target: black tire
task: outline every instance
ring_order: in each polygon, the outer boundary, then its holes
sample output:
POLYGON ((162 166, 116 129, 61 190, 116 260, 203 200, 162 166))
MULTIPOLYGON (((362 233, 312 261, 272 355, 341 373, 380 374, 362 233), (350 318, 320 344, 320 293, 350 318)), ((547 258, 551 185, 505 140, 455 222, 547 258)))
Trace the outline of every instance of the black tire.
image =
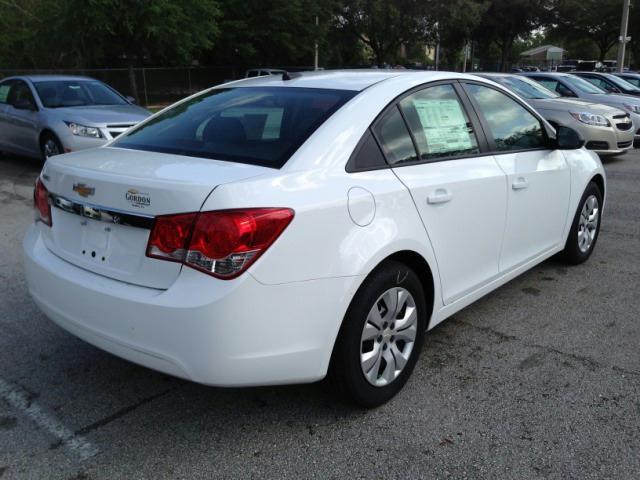
POLYGON ((62 145, 58 138, 52 133, 46 132, 41 136, 40 145, 40 149, 42 158, 45 162, 48 157, 64 153, 62 145), (55 152, 52 151, 52 146, 55 146, 55 152))
POLYGON ((585 262, 591 255, 595 247, 599 234, 600 229, 603 200, 603 195, 596 183, 590 181, 580 201, 572 223, 571 229, 564 248, 562 252, 562 257, 568 264, 576 265, 585 262), (586 249, 580 247, 579 234, 581 227, 581 218, 586 201, 592 197, 596 197, 598 212, 596 225, 593 238, 586 249))
MULTIPOLYGON (((328 379, 335 392, 345 400, 367 408, 377 407, 388 401, 400 391, 410 376, 421 351, 427 326, 427 307, 423 287, 415 272, 402 263, 394 261, 387 261, 370 274, 356 293, 346 314, 335 345, 330 366, 328 379), (370 311, 374 305, 380 305, 381 296, 386 292, 396 287, 403 288, 410 293, 415 305, 417 316, 415 340, 405 365, 394 379, 384 386, 374 386, 365 376, 360 358, 362 349, 361 338, 370 311)), ((373 341, 382 342, 386 353, 387 347, 386 342, 398 342, 393 345, 389 343, 389 354, 394 348, 403 348, 402 340, 392 337, 381 340, 382 335, 373 341)), ((393 319, 404 315, 401 310, 398 316, 393 319)))

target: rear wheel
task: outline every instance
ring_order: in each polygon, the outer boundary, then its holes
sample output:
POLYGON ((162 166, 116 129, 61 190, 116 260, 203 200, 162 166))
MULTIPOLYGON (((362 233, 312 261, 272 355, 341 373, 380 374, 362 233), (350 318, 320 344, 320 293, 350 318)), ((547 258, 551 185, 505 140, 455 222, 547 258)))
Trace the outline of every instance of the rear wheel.
POLYGON ((61 144, 57 137, 54 134, 46 132, 48 133, 43 134, 41 139, 40 146, 42 157, 45 161, 50 157, 61 154, 64 152, 61 144))
POLYGON ((595 247, 599 233, 603 200, 602 193, 597 185, 592 181, 587 187, 582 197, 575 215, 571 229, 564 249, 562 253, 565 260, 571 264, 579 264, 587 260, 595 247))
POLYGON ((427 322, 425 297, 421 283, 415 272, 402 263, 391 261, 384 264, 371 274, 357 292, 346 314, 334 351, 331 364, 330 379, 344 397, 351 401, 368 408, 379 406, 389 400, 401 390, 411 374, 422 346, 427 322))

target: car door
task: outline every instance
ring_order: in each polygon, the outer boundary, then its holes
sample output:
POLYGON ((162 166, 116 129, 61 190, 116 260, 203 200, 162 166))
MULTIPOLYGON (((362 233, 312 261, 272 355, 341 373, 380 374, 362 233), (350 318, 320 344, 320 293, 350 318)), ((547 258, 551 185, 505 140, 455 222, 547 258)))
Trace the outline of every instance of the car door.
POLYGON ((491 155, 483 154, 487 144, 477 129, 477 118, 467 110, 459 95, 456 82, 431 85, 409 94, 388 109, 374 126, 373 131, 393 171, 409 190, 423 222, 436 255, 444 303, 448 304, 483 286, 498 275, 500 250, 506 215, 507 196, 505 175, 491 155))
POLYGON ((6 137, 9 148, 15 152, 30 155, 39 155, 38 134, 38 114, 36 104, 32 93, 28 85, 23 80, 15 80, 8 91, 6 111, 7 126, 6 137))
POLYGON ((510 94, 487 85, 471 82, 463 82, 464 87, 478 114, 488 141, 498 163, 507 176, 508 194, 508 211, 500 262, 500 272, 507 272, 561 245, 568 210, 570 193, 570 174, 569 167, 562 152, 549 147, 550 142, 542 120, 510 94))
POLYGON ((6 80, 0 83, 0 151, 4 149, 9 149, 9 146, 7 142, 8 139, 7 134, 9 126, 8 122, 7 111, 8 104, 7 103, 9 90, 13 81, 11 80, 6 80))

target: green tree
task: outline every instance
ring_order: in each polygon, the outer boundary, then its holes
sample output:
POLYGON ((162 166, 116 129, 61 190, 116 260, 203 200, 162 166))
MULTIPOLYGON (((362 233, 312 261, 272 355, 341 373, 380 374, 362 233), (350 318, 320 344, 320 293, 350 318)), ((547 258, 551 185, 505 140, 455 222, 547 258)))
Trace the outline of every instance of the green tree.
POLYGON ((190 63, 198 53, 211 47, 219 31, 217 20, 220 14, 218 4, 211 0, 183 0, 176 2, 169 0, 63 0, 61 5, 57 31, 63 33, 63 48, 71 58, 66 60, 77 65, 97 64, 110 57, 124 57, 128 66, 131 91, 138 100, 138 95, 134 67, 147 60, 170 65, 190 63))
POLYGON ((220 30, 220 39, 206 57, 211 63, 233 65, 243 68, 251 66, 279 66, 302 65, 313 65, 314 45, 316 41, 323 47, 325 42, 328 27, 333 15, 333 2, 325 0, 220 0, 220 7, 223 14, 219 24, 220 30), (319 26, 315 24, 316 15, 319 20, 319 26))
POLYGON ((489 2, 485 0, 427 0, 427 10, 432 18, 433 23, 437 22, 437 29, 432 29, 429 36, 431 43, 435 44, 437 40, 436 36, 439 36, 441 49, 441 68, 453 70, 459 66, 463 47, 473 38, 473 34, 482 20, 483 15, 489 7, 489 2))
POLYGON ((433 24, 433 17, 428 15, 427 2, 416 0, 345 0, 337 18, 340 25, 365 45, 372 51, 375 63, 395 62, 401 45, 426 41, 433 24))
POLYGON ((474 35, 483 50, 489 53, 492 43, 496 45, 499 51, 499 69, 506 72, 510 67, 514 45, 518 39, 524 40, 531 35, 533 31, 548 23, 551 19, 551 0, 491 0, 474 35))
MULTIPOLYGON (((553 10, 554 16, 554 33, 569 41, 578 41, 585 38, 591 40, 598 49, 598 60, 605 60, 608 53, 616 44, 618 40, 622 8, 622 0, 556 0, 553 10)), ((634 24, 630 22, 631 29, 636 28, 634 24)))

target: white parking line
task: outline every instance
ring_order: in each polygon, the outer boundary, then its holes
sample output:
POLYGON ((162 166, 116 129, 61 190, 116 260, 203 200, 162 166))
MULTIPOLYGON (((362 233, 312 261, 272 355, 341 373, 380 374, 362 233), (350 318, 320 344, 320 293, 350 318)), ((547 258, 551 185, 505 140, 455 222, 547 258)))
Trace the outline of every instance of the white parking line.
POLYGON ((30 398, 28 393, 18 386, 0 378, 0 398, 4 399, 7 403, 31 419, 36 425, 56 438, 83 461, 96 455, 99 451, 96 447, 80 436, 76 435, 73 431, 66 427, 54 416, 48 413, 30 398))

